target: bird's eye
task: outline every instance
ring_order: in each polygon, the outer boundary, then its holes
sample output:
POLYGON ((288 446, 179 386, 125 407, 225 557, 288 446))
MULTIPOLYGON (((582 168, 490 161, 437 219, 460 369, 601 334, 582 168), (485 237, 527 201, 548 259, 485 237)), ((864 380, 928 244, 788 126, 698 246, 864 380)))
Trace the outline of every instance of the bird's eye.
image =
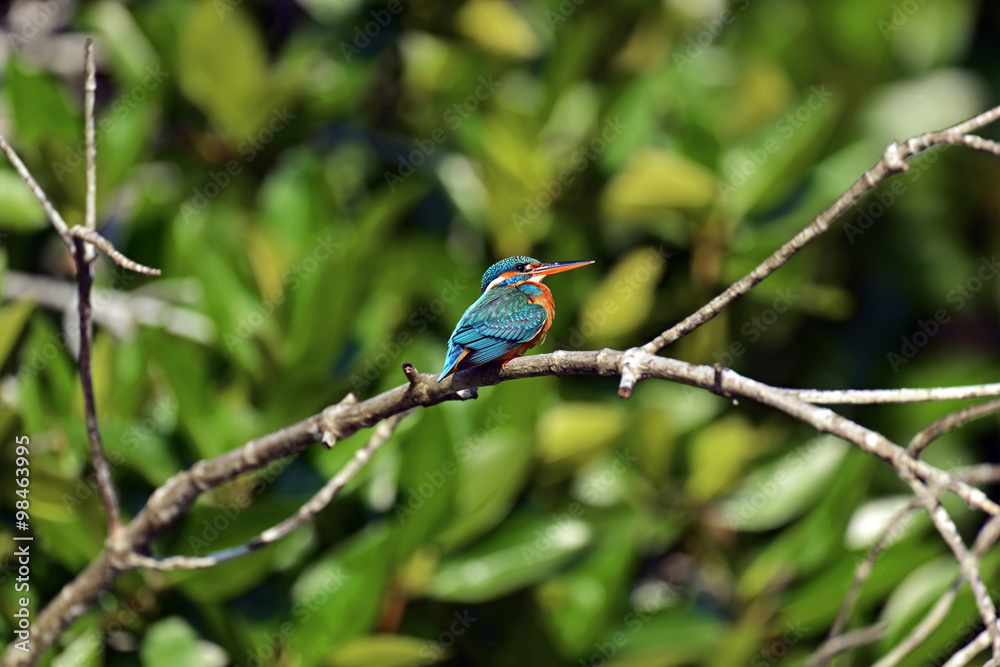
POLYGON ((521 273, 525 271, 527 266, 523 263, 517 263, 514 268, 517 272, 521 273))

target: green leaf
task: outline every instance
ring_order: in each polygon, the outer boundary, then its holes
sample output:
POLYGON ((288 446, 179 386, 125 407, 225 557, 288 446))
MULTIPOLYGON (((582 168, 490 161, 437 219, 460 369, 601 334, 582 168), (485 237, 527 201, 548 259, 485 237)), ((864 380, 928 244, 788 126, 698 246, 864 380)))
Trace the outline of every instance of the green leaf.
POLYGON ((825 138, 832 130, 842 107, 842 102, 835 92, 823 85, 813 87, 797 104, 774 123, 766 127, 750 143, 732 148, 721 158, 718 190, 721 203, 738 219, 752 209, 774 204, 801 183, 802 176, 818 152, 825 138))
POLYGON ((424 665, 433 664, 447 657, 448 651, 436 643, 412 637, 378 634, 349 640, 333 651, 329 659, 330 667, 408 667, 414 664, 424 665))
POLYGON ((264 44, 255 24, 249 20, 242 8, 212 0, 201 0, 192 7, 179 31, 178 50, 178 78, 185 95, 206 112, 216 126, 226 134, 233 145, 246 141, 261 127, 276 107, 280 108, 284 96, 271 80, 264 44))
POLYGON ((542 414, 537 427, 540 456, 544 462, 554 464, 585 459, 610 444, 621 435, 625 427, 625 411, 619 403, 599 402, 556 403, 542 414))
POLYGON ((7 70, 8 99, 12 110, 18 140, 29 145, 39 145, 50 142, 63 145, 82 143, 82 126, 63 86, 53 76, 35 71, 21 64, 18 58, 11 58, 7 70))
POLYGON ((428 587, 428 594, 433 598, 456 602, 479 602, 494 599, 518 589, 543 581, 572 558, 593 539, 593 531, 587 523, 577 518, 583 508, 578 504, 574 504, 576 511, 571 515, 568 511, 551 517, 521 516, 509 520, 476 545, 465 551, 442 559, 428 587))
POLYGON ((9 230, 15 232, 26 232, 33 231, 47 227, 49 223, 41 206, 21 178, 11 171, 4 169, 0 169, 0 230, 9 230))
POLYGON ((582 653, 603 637, 619 613, 613 595, 627 585, 635 548, 632 539, 634 516, 628 511, 617 512, 614 520, 607 522, 607 529, 601 532, 593 550, 577 565, 540 586, 536 596, 543 612, 542 616, 552 638, 568 657, 582 653))
POLYGON ((822 496, 828 485, 829 479, 835 475, 841 462, 850 449, 850 445, 834 436, 821 436, 794 450, 780 459, 764 467, 760 467, 748 476, 738 491, 721 502, 720 510, 725 517, 729 517, 728 525, 743 531, 760 531, 769 530, 786 523, 803 512, 822 496))
POLYGON ((304 571, 292 587, 292 621, 298 624, 298 631, 288 639, 290 647, 300 658, 304 667, 311 667, 327 660, 329 655, 345 640, 370 631, 381 611, 391 556, 387 543, 390 533, 386 525, 377 525, 363 531, 318 560, 304 571))
POLYGON ((420 415, 419 423, 399 436, 399 446, 402 453, 399 480, 399 495, 393 511, 394 517, 392 523, 398 550, 397 557, 404 560, 421 544, 432 536, 447 520, 453 512, 453 499, 456 491, 458 466, 447 436, 448 432, 443 411, 429 411, 420 415))
POLYGON ((221 667, 229 663, 228 657, 219 646, 200 639, 196 632, 184 619, 175 616, 153 623, 146 632, 139 653, 145 667, 221 667))
POLYGON ((0 319, 5 325, 0 329, 0 367, 4 364, 35 308, 35 304, 27 299, 22 299, 0 307, 0 319))

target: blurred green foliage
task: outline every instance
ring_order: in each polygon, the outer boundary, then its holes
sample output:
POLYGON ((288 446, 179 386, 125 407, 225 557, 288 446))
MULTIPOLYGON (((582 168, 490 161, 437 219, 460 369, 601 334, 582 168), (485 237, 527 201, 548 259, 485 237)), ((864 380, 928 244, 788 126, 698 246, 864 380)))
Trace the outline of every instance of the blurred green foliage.
MULTIPOLYGON (((135 276, 101 261, 97 284, 185 307, 208 316, 209 341, 157 327, 96 328, 94 371, 102 431, 128 516, 172 473, 319 411, 352 390, 364 398, 403 382, 402 361, 436 373, 453 325, 477 295, 481 272, 495 259, 522 252, 547 260, 595 259, 596 266, 551 280, 559 313, 543 350, 633 346, 648 340, 751 269, 849 186, 890 143, 970 117, 1000 99, 997 7, 971 0, 687 2, 504 1, 198 0, 101 2, 17 3, 8 9, 0 95, 0 126, 71 225, 83 219, 82 44, 85 34, 97 40, 99 212, 102 232, 130 257, 163 270, 163 278, 135 276)), ((884 463, 761 407, 662 382, 645 382, 628 403, 617 399, 613 378, 538 378, 482 390, 478 400, 417 411, 317 521, 274 546, 212 570, 183 573, 130 572, 64 635, 45 665, 518 665, 796 665, 826 637, 861 554, 907 489, 884 463)), ((666 352, 694 363, 722 362, 769 384, 818 388, 929 386, 995 381, 1000 375, 1000 279, 996 279, 1000 169, 991 157, 952 147, 921 156, 740 302, 666 352), (926 335, 941 308, 948 320, 926 335)), ((99 551, 107 527, 90 476, 79 383, 61 315, 24 299, 6 300, 0 311, 0 436, 31 436, 32 604, 36 612, 99 551)), ((201 554, 240 543, 289 515, 347 460, 368 434, 362 433, 328 451, 317 447, 209 493, 154 545, 159 554, 201 554)), ((957 567, 926 517, 917 517, 881 559, 861 595, 850 625, 885 620, 889 637, 834 664, 867 665, 907 633, 955 578, 957 567)), ((6 162, 0 164, 1 282, 10 270, 71 278, 71 263, 27 189, 6 162)), ((997 419, 977 421, 933 444, 926 459, 945 468, 997 459, 997 419)), ((952 404, 842 409, 900 443, 952 404)), ((967 588, 942 626, 904 665, 924 665, 979 630, 967 588)), ((0 590, 0 627, 9 636, 16 595, 6 565, 0 590)), ((967 540, 982 520, 948 498, 946 503, 967 540)), ((3 545, 10 544, 14 488, 4 477, 3 545)), ((996 597, 997 552, 982 567, 996 597)), ((13 446, 3 446, 3 469, 12 470, 13 446)))

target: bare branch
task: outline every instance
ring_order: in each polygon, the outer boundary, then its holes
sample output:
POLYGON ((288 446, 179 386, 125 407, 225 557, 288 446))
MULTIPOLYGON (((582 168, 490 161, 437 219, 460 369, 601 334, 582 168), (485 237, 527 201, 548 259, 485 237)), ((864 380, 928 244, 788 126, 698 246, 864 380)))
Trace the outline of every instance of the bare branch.
POLYGON ((921 503, 927 510, 938 531, 958 561, 962 576, 969 584, 985 626, 990 632, 994 655, 994 659, 1000 662, 1000 633, 997 629, 997 612, 978 570, 980 557, 974 551, 970 553, 963 542, 953 521, 939 501, 931 494, 926 493, 926 486, 918 480, 908 468, 901 467, 897 469, 901 477, 910 484, 921 503))
POLYGON ((933 633, 945 619, 953 604, 961 587, 961 578, 954 584, 939 598, 930 611, 902 642, 896 646, 885 656, 873 665, 873 667, 894 667, 904 658, 911 653, 933 633))
POLYGON ((42 189, 31 175, 17 154, 4 137, 0 135, 0 148, 6 155, 14 167, 42 206, 47 216, 66 244, 68 249, 72 252, 74 248, 73 237, 79 238, 95 245, 102 249, 108 256, 118 264, 135 272, 150 275, 160 275, 161 271, 137 263, 129 259, 115 249, 111 242, 99 235, 96 231, 78 225, 68 229, 65 221, 49 200, 42 189))
POLYGON ((241 556, 278 541, 300 527, 312 521, 318 513, 324 509, 356 475, 375 453, 390 437, 401 420, 411 413, 410 409, 379 423, 367 443, 356 451, 352 458, 308 501, 302 505, 294 515, 262 533, 246 544, 202 557, 177 556, 164 558, 152 558, 133 554, 130 560, 133 566, 162 570, 190 570, 214 566, 241 556))
POLYGON ((134 272, 154 276, 161 275, 161 271, 138 263, 131 260, 115 249, 111 242, 106 239, 98 233, 90 229, 78 225, 73 227, 69 231, 69 235, 94 244, 102 250, 117 264, 134 272))
POLYGON ((907 447, 907 453, 913 457, 919 457, 921 453, 931 442, 945 433, 959 427, 967 422, 993 413, 1000 412, 1000 400, 970 406, 957 412, 948 415, 936 421, 915 435, 907 447))
MULTIPOLYGON (((522 378, 584 374, 618 376, 627 353, 607 350, 580 352, 561 351, 511 360, 503 370, 488 365, 457 373, 438 384, 434 375, 409 372, 406 383, 363 401, 346 400, 300 422, 211 459, 199 461, 190 468, 175 475, 154 492, 138 515, 124 528, 113 553, 106 550, 102 561, 107 572, 91 573, 68 584, 63 592, 75 605, 63 604, 63 594, 36 617, 36 627, 45 629, 45 636, 57 636, 66 626, 81 615, 101 591, 93 588, 115 579, 122 570, 132 567, 129 554, 144 552, 153 539, 182 516, 200 494, 241 475, 298 452, 321 440, 330 446, 358 432, 418 406, 430 407, 446 401, 465 400, 474 396, 473 389, 522 378)), ((698 366, 663 357, 641 354, 633 359, 644 377, 656 377, 755 400, 845 440, 934 486, 954 492, 971 506, 993 515, 1000 513, 1000 509, 980 491, 919 459, 913 459, 902 449, 879 434, 825 408, 809 404, 783 390, 760 383, 728 370, 719 373, 711 366, 698 366)), ((30 660, 14 656, 14 665, 31 664, 30 660)), ((41 651, 49 644, 40 643, 41 651)))
MULTIPOLYGON (((706 305, 644 345, 639 349, 653 355, 710 320, 784 264, 803 247, 829 229, 833 222, 864 195, 876 187, 881 181, 894 174, 909 170, 908 160, 930 147, 939 144, 959 144, 994 153, 995 143, 976 137, 966 137, 969 131, 985 126, 1000 118, 1000 106, 944 130, 928 133, 909 139, 901 145, 894 141, 886 149, 878 162, 851 185, 832 205, 822 212, 806 227, 748 274, 731 285, 706 305)), ((635 381, 630 369, 626 368, 621 380, 619 393, 624 396, 630 395, 635 381)))
POLYGON ((976 398, 987 398, 1000 396, 1000 383, 950 387, 926 388, 877 389, 873 390, 836 390, 790 389, 785 390, 802 400, 812 403, 831 405, 836 404, 878 404, 923 402, 957 400, 976 398))
POLYGON ((868 551, 864 559, 857 565, 853 579, 829 634, 831 640, 845 631, 851 611, 863 586, 874 570, 875 563, 889 545, 897 539, 908 523, 910 519, 920 508, 919 501, 914 497, 906 506, 902 508, 892 517, 868 551))
MULTIPOLYGON (((948 388, 829 392, 776 388, 720 367, 698 366, 658 356, 660 350, 707 322, 773 272, 813 239, 827 230, 840 215, 887 176, 909 169, 907 160, 936 144, 953 144, 998 154, 997 144, 968 133, 1000 118, 1000 106, 948 129, 912 138, 901 145, 893 141, 879 160, 839 198, 778 251, 698 311, 639 348, 624 351, 558 352, 513 360, 503 368, 485 366, 454 374, 439 384, 434 376, 420 373, 410 365, 404 365, 407 383, 361 402, 352 393, 320 413, 179 472, 154 491, 138 515, 128 525, 120 526, 118 501, 100 439, 91 373, 92 244, 103 250, 120 266, 152 276, 160 272, 127 259, 96 231, 96 143, 94 139, 94 96, 97 82, 91 41, 86 47, 85 132, 87 151, 87 193, 85 226, 68 227, 13 150, 1 136, 0 145, 73 253, 77 268, 80 339, 79 364, 86 411, 88 436, 102 500, 109 520, 109 537, 101 553, 41 611, 34 621, 34 650, 26 655, 9 647, 3 656, 3 665, 33 665, 54 643, 60 634, 127 570, 135 568, 188 569, 218 564, 277 541, 316 516, 348 483, 389 437, 398 421, 417 408, 476 397, 478 388, 520 378, 588 374, 620 376, 619 395, 627 399, 642 378, 659 378, 699 387, 729 398, 744 397, 776 409, 823 432, 831 433, 888 462, 911 487, 960 564, 963 579, 971 584, 996 660, 1000 660, 1000 635, 996 623, 996 611, 977 570, 983 553, 1000 538, 1000 506, 958 476, 928 464, 874 431, 813 402, 866 404, 1000 396, 1000 384, 948 388), (245 545, 200 558, 176 557, 157 559, 144 556, 153 540, 187 511, 199 496, 225 482, 299 452, 319 441, 329 447, 363 429, 377 427, 371 438, 329 482, 294 514, 245 545), (971 549, 967 549, 938 497, 947 489, 970 506, 990 516, 971 549)), ((885 628, 874 626, 830 637, 814 660, 818 663, 849 649, 879 640, 885 628)), ((843 630, 849 609, 837 625, 843 630)))
POLYGON ((819 667, 826 664, 834 657, 855 648, 868 645, 877 642, 885 636, 887 629, 884 624, 877 624, 848 632, 844 634, 828 639, 812 657, 802 667, 819 667))
POLYGON ((68 249, 72 251, 73 243, 68 231, 68 226, 62 217, 48 199, 44 192, 32 176, 20 158, 4 137, 0 134, 0 148, 4 153, 41 205, 47 216, 65 243, 68 249))
MULTIPOLYGON (((84 117, 85 121, 86 177, 85 223, 87 229, 96 233, 96 160, 95 117, 96 69, 94 58, 93 40, 88 38, 85 43, 85 104, 84 117)), ((93 262, 96 253, 89 243, 86 247, 86 259, 88 263, 93 262)))
POLYGON ((111 479, 110 468, 106 459, 98 425, 91 369, 91 313, 90 292, 93 280, 92 264, 86 261, 85 243, 78 237, 75 241, 75 251, 74 256, 77 267, 79 328, 80 345, 78 359, 80 378, 84 399, 87 430, 92 460, 94 465, 98 489, 109 523, 108 539, 113 541, 119 529, 119 507, 116 490, 111 479))
MULTIPOLYGON (((989 647, 991 641, 989 632, 985 629, 968 644, 955 653, 942 667, 963 667, 968 664, 977 655, 989 647)), ((990 665, 995 665, 997 664, 994 660, 990 665)), ((993 629, 998 630, 995 626, 993 629)))

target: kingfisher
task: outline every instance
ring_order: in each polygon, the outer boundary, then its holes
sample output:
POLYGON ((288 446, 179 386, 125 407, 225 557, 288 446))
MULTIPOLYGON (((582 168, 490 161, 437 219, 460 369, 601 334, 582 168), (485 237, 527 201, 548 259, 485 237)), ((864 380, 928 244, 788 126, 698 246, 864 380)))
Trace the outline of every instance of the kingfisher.
POLYGON ((509 360, 522 355, 528 350, 543 341, 552 324, 554 316, 554 303, 551 291, 541 282, 546 276, 591 264, 594 261, 578 261, 543 263, 531 257, 514 256, 493 264, 482 277, 480 298, 466 310, 449 339, 447 356, 438 382, 455 372, 476 367, 487 363, 501 361, 503 368, 509 360))

